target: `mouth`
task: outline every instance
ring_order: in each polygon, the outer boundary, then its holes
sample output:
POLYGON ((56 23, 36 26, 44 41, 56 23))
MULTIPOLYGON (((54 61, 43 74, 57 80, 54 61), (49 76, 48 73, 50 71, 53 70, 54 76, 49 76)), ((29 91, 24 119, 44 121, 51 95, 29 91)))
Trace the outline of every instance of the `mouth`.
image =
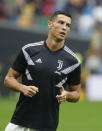
POLYGON ((60 35, 65 36, 65 32, 60 32, 60 35))

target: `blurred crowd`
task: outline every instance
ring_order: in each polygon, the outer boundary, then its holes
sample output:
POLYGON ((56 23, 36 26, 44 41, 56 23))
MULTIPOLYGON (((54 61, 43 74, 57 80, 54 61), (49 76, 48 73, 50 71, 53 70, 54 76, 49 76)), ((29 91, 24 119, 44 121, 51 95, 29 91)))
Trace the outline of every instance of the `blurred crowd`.
POLYGON ((53 12, 56 10, 64 10, 72 15, 73 21, 72 25, 72 29, 79 32, 81 34, 87 35, 91 35, 95 24, 97 21, 102 22, 102 0, 0 0, 0 19, 8 20, 21 26, 27 27, 32 25, 36 23, 41 25, 44 26, 46 25, 47 21, 47 17, 53 12))

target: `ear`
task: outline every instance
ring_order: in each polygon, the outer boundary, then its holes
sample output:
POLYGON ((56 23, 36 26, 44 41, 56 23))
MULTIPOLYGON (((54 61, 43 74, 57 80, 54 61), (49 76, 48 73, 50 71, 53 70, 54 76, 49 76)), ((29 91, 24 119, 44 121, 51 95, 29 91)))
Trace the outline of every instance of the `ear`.
POLYGON ((50 29, 52 25, 52 21, 48 21, 48 25, 49 29, 50 29))

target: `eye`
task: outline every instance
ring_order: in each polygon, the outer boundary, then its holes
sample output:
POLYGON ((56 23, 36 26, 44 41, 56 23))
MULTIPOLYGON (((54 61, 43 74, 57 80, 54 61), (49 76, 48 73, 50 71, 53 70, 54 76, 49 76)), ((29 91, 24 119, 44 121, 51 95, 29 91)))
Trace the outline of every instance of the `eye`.
POLYGON ((62 21, 58 21, 59 24, 64 24, 64 22, 62 21))
POLYGON ((67 27, 70 27, 72 25, 68 23, 67 25, 66 23, 67 27))

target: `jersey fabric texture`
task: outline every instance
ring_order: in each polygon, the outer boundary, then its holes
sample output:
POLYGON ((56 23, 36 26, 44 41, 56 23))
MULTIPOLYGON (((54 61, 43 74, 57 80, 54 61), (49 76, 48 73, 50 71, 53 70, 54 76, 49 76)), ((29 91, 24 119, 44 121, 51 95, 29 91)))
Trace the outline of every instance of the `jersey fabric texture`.
POLYGON ((75 85, 80 84, 80 62, 76 55, 65 45, 60 49, 56 51, 51 51, 47 46, 46 42, 42 41, 40 41, 40 42, 28 44, 24 46, 21 50, 12 66, 13 69, 18 72, 22 74, 22 83, 26 85, 30 85, 38 87, 39 91, 36 95, 31 98, 24 96, 22 92, 20 95, 19 100, 16 106, 16 109, 13 115, 11 122, 15 124, 19 125, 33 129, 38 129, 40 130, 44 128, 47 128, 56 130, 58 124, 59 118, 59 106, 58 102, 56 98, 56 95, 60 93, 60 87, 62 84, 65 89, 68 85, 75 85))

